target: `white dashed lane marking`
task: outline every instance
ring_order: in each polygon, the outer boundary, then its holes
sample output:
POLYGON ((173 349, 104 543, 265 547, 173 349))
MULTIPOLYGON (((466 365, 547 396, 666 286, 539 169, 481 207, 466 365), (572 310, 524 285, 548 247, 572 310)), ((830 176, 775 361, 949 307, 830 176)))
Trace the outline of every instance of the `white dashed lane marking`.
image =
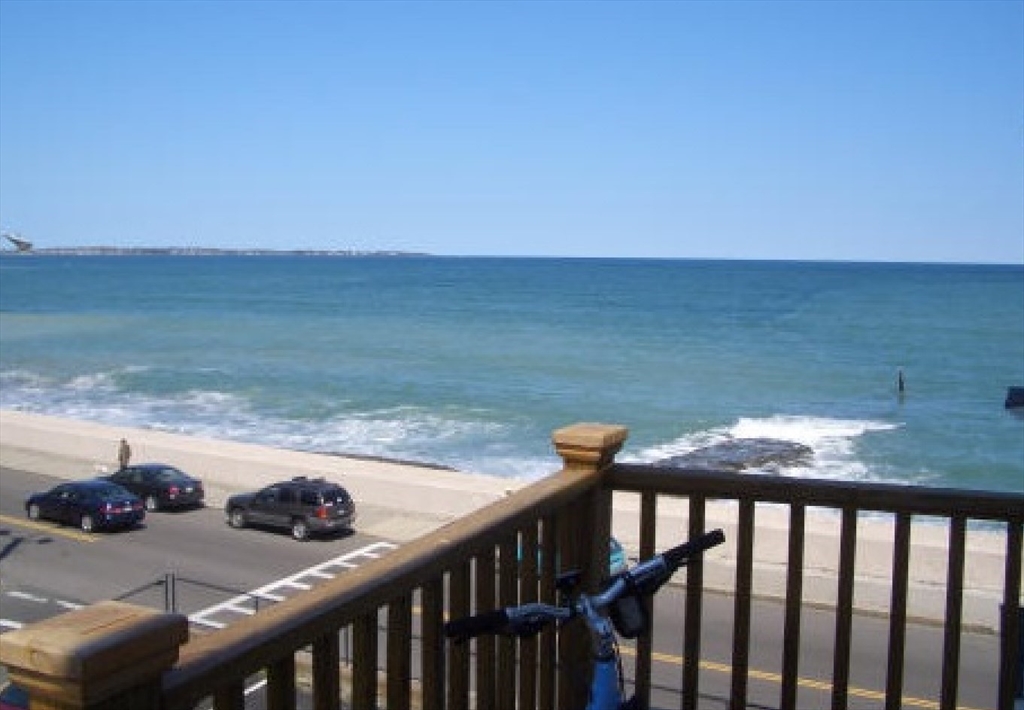
POLYGON ((31 619, 44 618, 69 610, 81 608, 81 604, 66 600, 48 597, 42 594, 23 590, 12 589, 3 591, 2 597, 5 601, 0 601, 0 610, 3 614, 0 618, 0 633, 12 630, 23 628, 31 619), (12 608, 17 608, 22 611, 29 609, 25 619, 10 618, 9 614, 12 608))
POLYGON ((45 604, 50 602, 49 598, 17 590, 14 590, 7 593, 7 596, 18 599, 45 604))
MULTIPOLYGON (((381 557, 398 546, 389 542, 377 542, 312 567, 196 612, 188 616, 191 622, 201 627, 217 629, 226 627, 232 620, 251 615, 267 604, 277 603, 335 577, 344 571, 358 567, 362 563, 381 557)), ((82 604, 20 590, 6 590, 2 595, 28 604, 53 605, 65 611, 81 608, 82 604)), ((4 616, 0 618, 0 632, 23 628, 26 622, 4 616)))
POLYGON ((248 592, 194 613, 189 616, 190 621, 196 625, 215 629, 224 628, 234 619, 255 614, 259 606, 259 600, 274 602, 282 601, 295 593, 311 589, 317 584, 333 578, 345 571, 354 568, 367 561, 379 558, 398 546, 389 542, 379 542, 364 547, 248 592))

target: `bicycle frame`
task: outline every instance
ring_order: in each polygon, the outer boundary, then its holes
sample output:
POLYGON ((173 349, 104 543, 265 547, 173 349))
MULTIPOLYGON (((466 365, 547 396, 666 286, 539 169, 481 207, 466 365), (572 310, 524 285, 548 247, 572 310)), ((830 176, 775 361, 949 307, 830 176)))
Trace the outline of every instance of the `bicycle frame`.
POLYGON ((588 596, 582 595, 576 600, 590 631, 592 644, 593 676, 586 710, 620 710, 622 706, 622 693, 618 654, 614 629, 610 619, 599 612, 588 596))

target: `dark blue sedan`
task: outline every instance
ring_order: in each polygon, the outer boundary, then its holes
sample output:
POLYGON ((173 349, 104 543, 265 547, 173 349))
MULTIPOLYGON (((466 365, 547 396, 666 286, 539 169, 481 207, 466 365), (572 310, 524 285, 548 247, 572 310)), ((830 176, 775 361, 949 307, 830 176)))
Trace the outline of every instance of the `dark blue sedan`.
POLYGON ((87 532, 103 528, 133 527, 141 522, 145 516, 143 501, 123 487, 101 479, 62 483, 48 492, 31 494, 24 505, 29 519, 47 519, 66 524, 74 525, 87 532))
POLYGON ((121 486, 142 498, 148 511, 155 511, 175 507, 198 507, 203 505, 204 491, 202 482, 172 466, 161 464, 130 465, 104 478, 121 486))

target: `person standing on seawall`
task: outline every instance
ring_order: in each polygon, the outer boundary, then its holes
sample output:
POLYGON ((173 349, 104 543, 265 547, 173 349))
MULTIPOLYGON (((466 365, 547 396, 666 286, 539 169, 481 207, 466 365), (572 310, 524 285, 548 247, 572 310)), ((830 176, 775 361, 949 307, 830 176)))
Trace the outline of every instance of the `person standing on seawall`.
POLYGON ((122 438, 119 445, 118 452, 118 461, 120 469, 124 469, 129 465, 131 454, 131 448, 125 438, 122 438))

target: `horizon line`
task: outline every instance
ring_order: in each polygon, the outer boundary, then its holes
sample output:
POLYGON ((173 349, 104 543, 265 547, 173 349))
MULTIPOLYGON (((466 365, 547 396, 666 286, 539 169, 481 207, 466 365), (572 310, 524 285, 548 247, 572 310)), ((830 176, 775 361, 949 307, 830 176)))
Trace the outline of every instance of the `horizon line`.
POLYGON ((260 247, 134 246, 91 245, 79 246, 33 247, 29 252, 2 247, 0 254, 23 257, 35 255, 42 256, 161 256, 272 256, 276 255, 289 256, 387 257, 422 258, 596 260, 649 261, 732 261, 739 262, 843 264, 985 266, 1024 267, 1024 261, 963 261, 848 258, 744 257, 714 256, 638 256, 507 254, 438 254, 429 252, 392 249, 318 248, 303 248, 287 249, 260 247))

